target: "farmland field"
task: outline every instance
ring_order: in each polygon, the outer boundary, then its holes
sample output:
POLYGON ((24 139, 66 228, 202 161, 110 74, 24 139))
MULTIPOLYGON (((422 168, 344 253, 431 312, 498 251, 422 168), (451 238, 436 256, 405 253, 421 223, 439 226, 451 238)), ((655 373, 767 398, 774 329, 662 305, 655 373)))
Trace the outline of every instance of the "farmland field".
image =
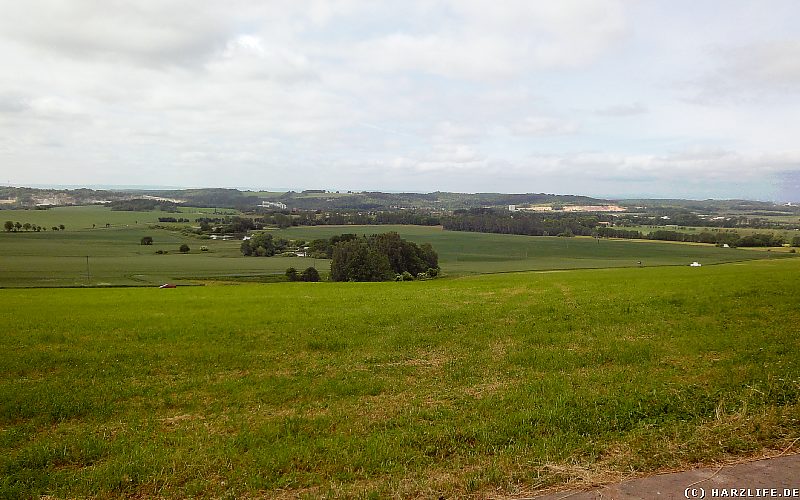
MULTIPOLYGON (((324 273, 330 268, 327 260, 295 257, 245 258, 241 256, 238 241, 215 241, 184 235, 177 230, 151 229, 160 217, 184 217, 192 220, 207 213, 202 209, 188 209, 179 215, 162 212, 113 212, 107 207, 65 207, 46 210, 0 211, 0 219, 17 220, 48 226, 64 224, 66 231, 24 232, 0 232, 0 286, 46 286, 151 285, 172 281, 186 284, 210 280, 266 279, 283 273, 288 266, 303 269, 312 265, 324 273), (153 236, 153 246, 140 246, 142 236, 153 236), (176 251, 183 242, 193 250, 182 256, 176 251), (156 255, 157 250, 168 251, 168 255, 156 255), (200 252, 200 246, 208 246, 208 252, 200 252)), ((788 253, 773 252, 769 254, 737 249, 722 249, 707 245, 678 244, 663 242, 541 237, 444 231, 439 227, 405 226, 317 226, 275 230, 274 234, 290 239, 306 239, 325 238, 345 232, 369 234, 396 230, 405 238, 418 243, 430 242, 439 253, 442 270, 449 275, 458 275, 536 270, 623 267, 674 265, 685 265, 696 260, 706 265, 753 259, 789 257, 788 253)), ((186 225, 165 223, 160 226, 178 229, 186 225)))
MULTIPOLYGON (((792 229, 775 229, 753 228, 716 228, 696 226, 662 226, 639 225, 637 226, 625 226, 625 230, 639 231, 645 235, 655 231, 674 231, 683 233, 696 234, 704 232, 723 232, 730 231, 738 233, 741 236, 747 236, 759 233, 766 234, 771 234, 782 237, 788 242, 794 237, 800 235, 800 231, 796 231, 792 229)), ((794 222, 797 222, 797 218, 794 218, 794 222)))
POLYGON ((744 249, 724 249, 705 244, 689 244, 643 240, 620 240, 610 239, 542 237, 449 231, 444 231, 439 227, 386 225, 382 226, 323 226, 291 228, 274 232, 286 238, 303 239, 325 238, 343 233, 372 234, 395 230, 404 238, 420 243, 431 243, 439 254, 441 266, 446 273, 455 274, 488 273, 535 270, 623 267, 635 267, 640 261, 644 266, 687 265, 694 260, 709 264, 754 259, 788 257, 786 253, 775 251, 768 255, 744 249))
POLYGON ((484 275, 407 283, 298 283, 156 289, 0 289, 0 498, 46 495, 57 497, 439 497, 522 495, 543 487, 598 482, 786 449, 800 434, 800 297, 799 259, 775 259, 701 267, 657 267, 484 275))
MULTIPOLYGON (((75 206, 73 207, 56 207, 45 210, 18 210, 0 209, 0 223, 9 220, 40 225, 48 229, 63 223, 67 231, 83 231, 92 229, 93 225, 97 228, 105 228, 106 223, 114 228, 127 227, 146 228, 148 224, 158 224, 158 217, 184 217, 193 221, 196 217, 211 216, 212 209, 189 207, 181 207, 179 212, 174 213, 159 211, 115 211, 105 206, 75 206)), ((233 212, 231 209, 225 212, 233 212)))

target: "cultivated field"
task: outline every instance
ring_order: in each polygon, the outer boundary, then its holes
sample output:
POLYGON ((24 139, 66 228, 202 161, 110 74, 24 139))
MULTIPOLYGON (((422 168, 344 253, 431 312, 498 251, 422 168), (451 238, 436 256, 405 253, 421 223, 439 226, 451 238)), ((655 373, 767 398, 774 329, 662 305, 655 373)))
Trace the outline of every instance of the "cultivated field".
POLYGON ((692 244, 638 240, 593 239, 588 237, 564 238, 444 231, 439 227, 385 225, 381 226, 331 226, 295 227, 275 232, 279 235, 291 239, 301 238, 305 239, 324 238, 343 233, 372 234, 396 230, 402 237, 420 243, 431 243, 439 254, 443 271, 450 274, 492 273, 518 271, 622 267, 636 267, 640 261, 643 266, 686 265, 694 261, 709 264, 755 259, 788 257, 788 249, 774 250, 768 255, 746 249, 726 249, 704 244, 692 244))
MULTIPOLYGON (((303 270, 312 265, 326 274, 330 261, 298 257, 242 258, 238 241, 214 241, 181 234, 178 230, 188 224, 158 223, 158 217, 184 217, 193 222, 198 217, 208 215, 209 209, 184 208, 182 213, 112 211, 107 207, 66 207, 47 210, 0 210, 0 219, 27 222, 48 227, 64 223, 66 231, 0 233, 0 286, 42 286, 153 285, 171 281, 187 284, 215 280, 268 280, 283 274, 288 266, 303 270), (152 246, 139 245, 143 235, 155 238, 152 246), (193 249, 186 255, 179 254, 177 250, 183 242, 193 249), (150 228, 156 224, 173 230, 150 228), (200 252, 200 246, 208 246, 209 252, 200 252), (169 252, 165 255, 156 255, 157 250, 169 252)), ((676 265, 686 265, 695 260, 707 265, 753 259, 788 257, 786 253, 775 251, 768 254, 738 249, 721 249, 708 245, 679 244, 663 242, 540 237, 443 231, 440 227, 387 226, 325 226, 292 228, 273 232, 288 239, 306 239, 325 238, 345 232, 369 234, 396 230, 405 238, 418 243, 430 242, 439 253, 442 270, 449 275, 538 270, 622 267, 676 265)))
POLYGON ((786 259, 694 268, 666 267, 491 275, 402 283, 298 283, 156 289, 0 289, 0 497, 12 498, 45 494, 57 497, 395 497, 447 497, 516 495, 567 482, 594 482, 781 450, 800 436, 800 326, 798 260, 786 259))
POLYGON ((149 228, 154 224, 179 229, 187 224, 159 223, 158 217, 183 217, 193 222, 196 217, 209 216, 208 209, 185 209, 181 213, 112 211, 106 207, 66 207, 47 210, 0 210, 0 220, 25 221, 49 227, 64 223, 66 231, 0 233, 0 286, 45 286, 152 285, 172 281, 188 283, 212 279, 229 279, 256 278, 283 273, 290 266, 301 269, 314 265, 324 272, 328 269, 328 261, 298 258, 244 259, 239 251, 240 241, 207 240, 183 235, 177 231, 149 228), (143 235, 155 238, 152 246, 139 245, 143 235), (178 247, 186 242, 192 250, 186 255, 179 254, 178 247), (200 246, 208 246, 209 252, 200 252, 200 246), (157 250, 170 252, 165 255, 156 255, 157 250))

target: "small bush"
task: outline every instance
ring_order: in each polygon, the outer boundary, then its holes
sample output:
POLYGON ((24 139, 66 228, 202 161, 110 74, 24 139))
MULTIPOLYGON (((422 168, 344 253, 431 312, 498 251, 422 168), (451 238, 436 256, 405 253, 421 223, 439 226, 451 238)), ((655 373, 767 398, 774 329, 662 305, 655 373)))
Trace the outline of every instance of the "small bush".
POLYGON ((307 282, 316 282, 320 281, 320 276, 318 271, 313 267, 309 267, 303 271, 300 275, 301 280, 307 282))
POLYGON ((402 274, 402 280, 405 281, 412 281, 414 280, 414 276, 409 272, 408 271, 404 271, 402 274))
POLYGON ((186 244, 184 243, 179 247, 179 251, 182 253, 187 253, 190 251, 190 247, 186 244))
POLYGON ((208 246, 203 245, 203 246, 200 247, 200 251, 203 252, 208 252, 209 250, 208 246))
POLYGON ((285 274, 289 281, 298 281, 299 277, 298 272, 294 267, 290 267, 286 269, 285 274))
POLYGON ((140 243, 142 245, 152 245, 153 243, 153 238, 150 236, 145 236, 141 238, 140 243))

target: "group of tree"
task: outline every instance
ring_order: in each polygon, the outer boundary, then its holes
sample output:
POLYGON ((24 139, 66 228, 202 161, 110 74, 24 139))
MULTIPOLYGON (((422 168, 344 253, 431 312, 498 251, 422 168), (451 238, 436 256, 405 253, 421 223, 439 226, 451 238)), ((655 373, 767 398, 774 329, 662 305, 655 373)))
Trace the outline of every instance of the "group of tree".
POLYGON ((646 234, 636 230, 612 227, 600 223, 612 222, 611 216, 566 214, 509 213, 488 209, 472 209, 465 211, 455 211, 453 215, 443 219, 443 229, 450 230, 540 236, 571 236, 578 235, 616 238, 707 243, 721 246, 726 244, 731 247, 773 247, 782 246, 786 241, 781 235, 758 233, 743 236, 735 231, 715 229, 694 233, 680 231, 659 229, 646 234))
POLYGON ((288 248, 290 242, 282 237, 275 238, 271 233, 265 232, 258 232, 251 235, 250 239, 243 240, 239 249, 244 256, 260 256, 269 257, 281 252, 288 248))
POLYGON ((251 217, 231 216, 225 217, 203 217, 195 219, 195 222, 199 223, 199 233, 214 234, 230 234, 243 235, 250 231, 261 229, 262 225, 257 223, 251 217))
POLYGON ((178 206, 176 203, 164 200, 144 198, 135 198, 137 199, 119 200, 112 201, 109 205, 112 211, 160 211, 174 213, 179 211, 178 206))
POLYGON ((442 225, 445 230, 528 235, 537 236, 576 235, 591 235, 600 221, 609 221, 610 217, 604 216, 568 213, 549 213, 545 214, 501 211, 489 209, 471 209, 469 210, 455 210, 451 216, 442 218, 442 225))
POLYGON ((294 267, 290 267, 286 270, 285 274, 288 280, 291 281, 316 282, 320 281, 320 275, 316 268, 312 267, 308 267, 303 271, 299 273, 294 267))
MULTIPOLYGON (((46 231, 47 228, 39 225, 28 223, 29 222, 22 223, 18 221, 16 222, 9 220, 4 222, 4 230, 7 232, 31 231, 36 232, 46 231)), ((63 224, 51 227, 51 230, 54 231, 64 230, 65 226, 63 224)))
POLYGON ((772 221, 764 217, 751 215, 735 215, 703 216, 686 209, 655 209, 652 213, 642 214, 622 214, 616 220, 616 224, 623 225, 658 226, 668 224, 680 226, 723 228, 783 229, 798 227, 796 225, 772 221))
POLYGON ((341 235, 332 245, 332 256, 330 277, 331 281, 383 281, 395 279, 399 276, 436 276, 439 271, 437 254, 429 243, 418 245, 403 239, 395 232, 369 236, 341 235))
POLYGON ((158 220, 159 222, 166 223, 172 222, 173 223, 188 223, 191 221, 187 218, 163 217, 159 217, 158 220))
POLYGON ((601 227, 596 230, 595 235, 602 237, 607 237, 633 239, 649 239, 653 240, 687 242, 714 244, 719 246, 726 245, 733 247, 781 247, 786 241, 781 235, 758 233, 742 236, 735 231, 703 231, 699 233, 692 233, 669 230, 658 230, 645 234, 638 231, 601 227))

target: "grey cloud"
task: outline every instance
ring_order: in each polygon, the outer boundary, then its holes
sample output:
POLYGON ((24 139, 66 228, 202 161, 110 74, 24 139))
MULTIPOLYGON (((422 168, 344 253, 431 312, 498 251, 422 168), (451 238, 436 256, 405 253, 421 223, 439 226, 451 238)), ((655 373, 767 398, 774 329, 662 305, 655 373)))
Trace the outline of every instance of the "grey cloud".
POLYGON ((620 104, 598 109, 594 111, 595 115, 614 117, 623 117, 639 115, 649 112, 646 106, 639 102, 635 102, 630 104, 620 104))
POLYGON ((0 113, 20 113, 30 109, 30 104, 26 98, 16 94, 0 94, 0 113))
POLYGON ((572 121, 555 118, 539 116, 531 116, 510 125, 510 129, 514 134, 522 136, 548 136, 574 134, 578 129, 578 125, 572 121))
POLYGON ((737 104, 779 100, 783 94, 800 94, 800 39, 783 39, 781 40, 765 41, 730 47, 720 47, 712 51, 713 59, 706 72, 681 85, 689 91, 687 101, 694 103, 715 105, 732 103, 737 104))

